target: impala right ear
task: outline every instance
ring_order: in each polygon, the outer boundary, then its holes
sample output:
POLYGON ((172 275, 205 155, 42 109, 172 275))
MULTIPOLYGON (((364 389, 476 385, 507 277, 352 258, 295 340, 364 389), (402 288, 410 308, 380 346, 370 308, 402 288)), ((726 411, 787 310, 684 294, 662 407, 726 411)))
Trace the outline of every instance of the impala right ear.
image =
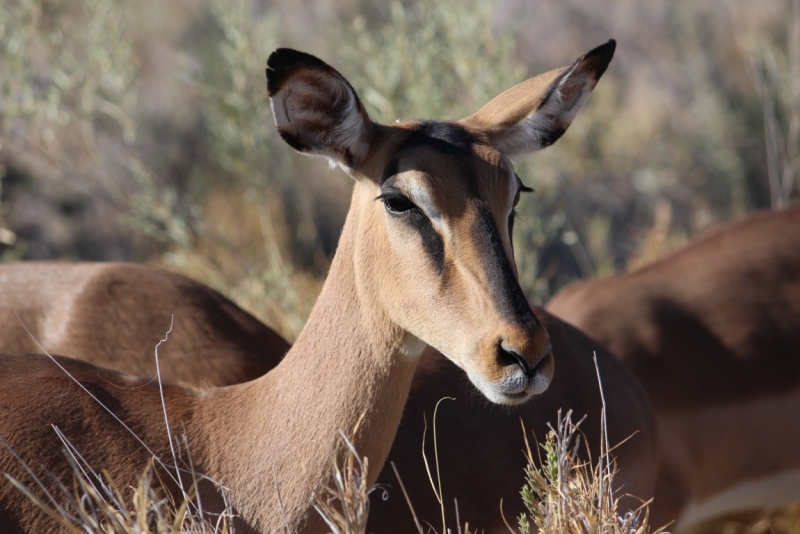
POLYGON ((273 116, 280 135, 290 146, 302 153, 325 156, 352 169, 364 160, 368 152, 372 124, 356 93, 344 77, 323 61, 311 55, 288 48, 279 48, 271 54, 267 63, 267 85, 273 116))
POLYGON ((552 144, 562 136, 586 101, 613 57, 616 45, 615 40, 609 40, 576 60, 572 65, 544 73, 519 84, 496 97, 474 114, 459 121, 482 134, 490 144, 500 152, 510 157, 541 149, 552 144))

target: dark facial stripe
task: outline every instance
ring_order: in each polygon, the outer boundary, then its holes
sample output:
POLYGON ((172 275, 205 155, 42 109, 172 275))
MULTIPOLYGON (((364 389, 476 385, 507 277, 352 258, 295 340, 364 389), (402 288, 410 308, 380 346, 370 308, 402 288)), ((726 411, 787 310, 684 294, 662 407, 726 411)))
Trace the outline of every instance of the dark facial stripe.
POLYGON ((422 239, 423 249, 433 264, 439 275, 443 274, 445 263, 444 248, 443 239, 433 226, 429 218, 420 213, 414 215, 414 224, 422 239))
POLYGON ((505 252, 501 238, 491 214, 485 208, 481 208, 478 212, 475 229, 476 242, 481 243, 487 248, 484 266, 492 294, 498 304, 498 308, 501 314, 527 328, 539 325, 538 321, 532 312, 514 274, 513 269, 505 252))
MULTIPOLYGON (((413 227, 420 235, 425 253, 429 258, 436 269, 437 273, 441 275, 444 270, 444 246, 442 237, 433 226, 430 219, 418 205, 408 212, 403 217, 405 223, 413 227)), ((396 181, 395 177, 397 173, 397 160, 393 160, 386 168, 383 174, 382 181, 383 181, 381 190, 385 194, 403 194, 399 190, 394 187, 396 181)))
POLYGON ((479 143, 469 132, 459 125, 454 123, 431 121, 426 121, 419 124, 410 132, 409 136, 396 151, 396 155, 389 161, 382 174, 381 184, 399 172, 399 162, 403 152, 420 147, 426 147, 431 148, 445 155, 455 156, 460 169, 465 179, 469 193, 475 193, 476 173, 470 158, 474 153, 474 145, 479 143))

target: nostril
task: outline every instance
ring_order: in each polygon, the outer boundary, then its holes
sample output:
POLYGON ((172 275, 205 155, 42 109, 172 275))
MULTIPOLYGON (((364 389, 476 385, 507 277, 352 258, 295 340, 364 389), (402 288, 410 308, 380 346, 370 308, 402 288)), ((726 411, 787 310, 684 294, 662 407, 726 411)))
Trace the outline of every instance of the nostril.
POLYGON ((516 351, 507 346, 503 343, 501 343, 498 350, 500 360, 505 365, 518 365, 523 372, 528 376, 532 376, 535 371, 530 365, 526 358, 516 351))

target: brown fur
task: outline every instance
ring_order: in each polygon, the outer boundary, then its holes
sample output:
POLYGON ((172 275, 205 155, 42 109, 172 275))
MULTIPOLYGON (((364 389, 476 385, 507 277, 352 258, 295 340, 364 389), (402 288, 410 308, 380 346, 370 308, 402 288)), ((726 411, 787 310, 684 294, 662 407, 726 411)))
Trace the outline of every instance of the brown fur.
MULTIPOLYGON (((761 213, 723 227, 697 239, 682 250, 638 271, 607 279, 579 282, 562 290, 547 305, 548 310, 580 328, 621 357, 643 383, 652 400, 657 415, 663 453, 654 511, 659 522, 679 517, 690 502, 699 503, 739 484, 800 468, 800 457, 796 454, 800 436, 795 420, 800 402, 800 203, 781 211, 761 213)), ((795 488, 794 499, 800 498, 800 487, 795 488)))
MULTIPOLYGON (((316 533, 324 527, 310 505, 311 489, 331 480, 330 452, 343 450, 337 432, 350 430, 366 414, 352 443, 371 461, 370 485, 389 453, 424 341, 448 354, 486 394, 503 403, 517 403, 546 388, 553 375, 553 355, 548 334, 527 306, 519 306, 521 291, 514 277, 507 221, 516 180, 506 157, 480 140, 490 138, 474 125, 466 128, 475 145, 458 159, 424 145, 400 149, 425 127, 417 122, 384 127, 370 122, 351 89, 336 71, 305 54, 280 49, 269 58, 270 94, 279 131, 295 149, 336 159, 356 180, 351 206, 328 279, 301 335, 284 359, 265 376, 244 384, 201 391, 175 385, 168 386, 166 405, 174 428, 186 433, 196 469, 231 488, 240 532, 275 532, 284 528, 273 480, 276 475, 289 529, 316 533), (424 214, 441 236, 444 276, 433 268, 424 241, 407 221, 389 213, 377 196, 381 193, 383 172, 392 159, 398 159, 397 190, 413 199, 424 198, 438 214, 424 214), (516 350, 516 359, 509 362, 504 343, 516 350), (314 91, 332 91, 316 98, 314 91), (305 83, 313 70, 314 84, 305 83), (317 135, 327 128, 331 135, 317 135)), ((2 360, 0 432, 29 464, 65 475, 63 459, 56 445, 47 444, 50 424, 62 428, 91 461, 114 465, 120 487, 131 483, 149 455, 45 357, 9 356, 2 360)), ((123 386, 140 382, 84 363, 66 362, 82 382, 97 381, 104 401, 123 411, 122 416, 163 459, 168 445, 161 424, 158 391, 152 384, 133 390, 123 386)), ((7 485, 0 487, 0 520, 19 530, 52 529, 47 520, 21 504, 16 490, 7 485)), ((20 469, 9 453, 0 453, 0 470, 20 474, 20 469)), ((577 78, 599 72, 593 60, 572 67, 577 78)), ((204 503, 214 503, 214 495, 204 495, 204 503)), ((594 84, 582 84, 588 95, 594 84)))
POLYGON ((277 365, 290 346, 276 333, 217 292, 186 278, 158 268, 123 263, 76 263, 60 261, 0 264, 0 324, 5 325, 0 341, 0 353, 42 352, 32 338, 36 339, 47 352, 65 355, 138 376, 155 376, 154 347, 169 329, 173 316, 175 322, 168 341, 159 348, 162 376, 201 386, 224 386, 243 382, 262 375, 277 365))

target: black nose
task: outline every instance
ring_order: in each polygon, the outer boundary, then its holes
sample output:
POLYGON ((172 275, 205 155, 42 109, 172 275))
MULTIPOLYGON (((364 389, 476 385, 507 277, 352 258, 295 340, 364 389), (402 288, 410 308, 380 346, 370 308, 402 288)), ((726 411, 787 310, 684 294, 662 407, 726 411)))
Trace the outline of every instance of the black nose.
POLYGON ((519 352, 512 347, 502 342, 498 345, 498 356, 503 365, 517 365, 527 376, 531 377, 535 372, 535 368, 532 368, 527 359, 519 352))

